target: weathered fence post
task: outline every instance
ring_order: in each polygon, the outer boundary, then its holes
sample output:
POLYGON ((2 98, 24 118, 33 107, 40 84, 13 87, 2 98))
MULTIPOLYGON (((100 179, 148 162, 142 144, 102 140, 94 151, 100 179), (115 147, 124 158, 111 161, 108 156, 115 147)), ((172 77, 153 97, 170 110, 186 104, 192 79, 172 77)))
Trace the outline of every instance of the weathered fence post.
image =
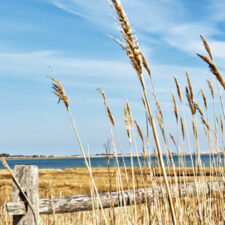
MULTIPOLYGON (((32 204, 34 211, 35 209, 36 217, 38 217, 39 202, 38 191, 38 167, 36 166, 22 165, 18 165, 14 167, 14 174, 22 188, 22 189, 25 193, 32 204)), ((35 216, 33 212, 26 201, 24 197, 20 191, 15 183, 13 181, 13 202, 19 202, 23 201, 25 205, 26 210, 26 214, 24 215, 14 215, 13 218, 13 225, 37 225, 38 223, 38 218, 35 218, 35 216)))

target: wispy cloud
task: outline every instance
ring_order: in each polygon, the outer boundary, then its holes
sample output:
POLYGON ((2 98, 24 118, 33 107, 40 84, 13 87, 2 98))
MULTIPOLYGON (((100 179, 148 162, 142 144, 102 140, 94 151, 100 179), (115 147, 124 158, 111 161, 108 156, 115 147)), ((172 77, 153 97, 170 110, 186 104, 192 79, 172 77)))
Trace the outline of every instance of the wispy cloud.
POLYGON ((109 24, 111 24, 113 20, 111 8, 107 4, 106 0, 94 0, 96 1, 85 0, 79 1, 81 0, 49 0, 52 4, 59 8, 68 12, 68 13, 76 15, 98 24, 102 26, 107 27, 109 28, 109 24))
MULTIPOLYGON (((152 42, 152 37, 148 38, 149 34, 156 34, 156 39, 160 39, 171 46, 191 54, 201 49, 201 41, 198 34, 204 34, 209 40, 214 41, 214 36, 222 33, 223 32, 216 24, 225 19, 224 13, 225 5, 223 0, 215 1, 209 1, 207 5, 204 5, 204 9, 200 4, 193 4, 193 7, 196 7, 194 11, 202 16, 193 15, 191 5, 189 8, 185 5, 185 1, 171 0, 151 0, 135 1, 125 0, 121 1, 135 30, 141 35, 145 35, 146 45, 148 40, 152 42)), ((108 29, 112 27, 112 17, 108 15, 114 13, 107 5, 105 0, 88 1, 70 0, 50 0, 54 5, 73 14, 81 16, 84 18, 107 27, 108 29)), ((221 51, 217 55, 217 51, 213 54, 217 57, 221 57, 221 51)), ((224 42, 221 42, 220 45, 224 45, 224 42)))
POLYGON ((131 66, 126 62, 116 61, 118 62, 112 61, 99 59, 85 59, 66 56, 63 52, 51 51, 45 50, 47 51, 38 51, 22 53, 10 53, 0 52, 0 63, 1 73, 4 74, 4 73, 17 75, 34 76, 42 74, 42 75, 49 71, 48 67, 51 66, 55 69, 58 74, 65 75, 72 75, 77 76, 85 74, 90 77, 95 76, 95 77, 108 76, 119 76, 123 77, 133 72, 131 66))
POLYGON ((14 32, 23 32, 31 30, 38 30, 36 29, 40 30, 41 28, 36 25, 35 27, 33 24, 31 24, 22 22, 8 19, 0 19, 0 22, 1 32, 3 32, 7 34, 14 32))

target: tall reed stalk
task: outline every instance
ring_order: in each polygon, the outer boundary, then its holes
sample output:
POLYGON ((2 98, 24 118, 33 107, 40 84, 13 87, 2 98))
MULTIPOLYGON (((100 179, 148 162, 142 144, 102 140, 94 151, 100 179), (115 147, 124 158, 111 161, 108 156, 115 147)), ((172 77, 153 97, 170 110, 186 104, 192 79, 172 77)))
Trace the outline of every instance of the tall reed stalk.
POLYGON ((173 224, 175 225, 176 223, 176 219, 173 204, 172 197, 170 192, 169 185, 166 172, 162 154, 161 148, 158 137, 152 112, 150 105, 146 87, 143 76, 143 71, 142 73, 143 66, 144 64, 144 68, 149 68, 149 67, 145 58, 143 54, 140 50, 137 41, 134 39, 131 27, 125 13, 119 0, 111 0, 111 1, 113 8, 117 15, 117 18, 121 26, 121 34, 123 35, 125 42, 124 44, 121 44, 122 48, 126 51, 127 55, 131 61, 134 68, 137 74, 143 90, 145 100, 147 105, 148 115, 149 121, 151 126, 158 154, 159 160, 166 186, 168 194, 168 199, 169 201, 172 218, 173 224))
POLYGON ((66 109, 69 115, 75 135, 77 140, 83 157, 85 162, 85 165, 88 170, 91 180, 92 183, 98 199, 99 201, 100 208, 101 208, 105 223, 108 224, 104 211, 102 205, 101 200, 99 196, 98 190, 96 186, 95 182, 92 175, 91 169, 88 163, 86 155, 80 139, 78 133, 75 123, 73 119, 71 111, 69 105, 69 100, 64 90, 63 86, 60 81, 50 76, 48 77, 53 81, 53 85, 52 86, 54 91, 53 92, 55 95, 59 97, 58 103, 60 100, 64 102, 66 109))

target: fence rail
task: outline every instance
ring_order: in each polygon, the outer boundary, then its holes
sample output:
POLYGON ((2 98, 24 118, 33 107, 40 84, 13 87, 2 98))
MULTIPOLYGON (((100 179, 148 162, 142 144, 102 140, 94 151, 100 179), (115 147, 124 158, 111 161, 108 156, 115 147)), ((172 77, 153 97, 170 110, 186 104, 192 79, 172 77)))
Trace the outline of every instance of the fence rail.
MULTIPOLYGON (((32 201, 39 214, 66 213, 82 211, 92 210, 93 204, 91 195, 76 195, 78 196, 63 197, 59 198, 41 199, 37 201, 32 201)), ((145 203, 147 198, 147 202, 152 202, 156 197, 160 199, 167 197, 167 192, 165 187, 159 187, 155 188, 141 189, 135 191, 135 193, 131 190, 122 192, 118 192, 106 193, 100 194, 100 198, 102 203, 103 208, 117 207, 125 205, 131 205, 134 203, 134 199, 136 200, 136 204, 145 203)), ((197 194, 202 195, 207 195, 211 193, 217 193, 222 195, 225 190, 225 180, 216 180, 218 181, 195 183, 188 183, 180 185, 175 185, 170 187, 171 191, 172 197, 177 197, 196 196, 197 194)), ((25 178, 29 177, 36 181, 38 178, 38 174, 33 172, 33 170, 37 170, 37 167, 33 166, 16 166, 15 171, 22 171, 26 171, 26 173, 22 175, 23 179, 20 179, 22 186, 26 192, 28 197, 32 199, 36 199, 36 192, 32 191, 38 188, 31 185, 37 185, 37 182, 27 182, 25 178), (29 189, 27 189, 27 185, 29 185, 29 189), (24 168, 30 167, 25 170, 24 168), (32 177, 28 174, 32 174, 32 177)), ((6 204, 7 210, 9 215, 14 215, 15 221, 22 218, 26 217, 29 212, 28 207, 25 201, 21 201, 21 199, 13 198, 14 202, 6 204)), ((19 196, 18 190, 14 186, 13 191, 14 191, 13 196, 19 196)), ((97 199, 96 198, 94 207, 99 207, 97 199)), ((21 172, 19 173, 17 172, 16 175, 21 177, 21 172)), ((20 223, 13 223, 16 225, 20 225, 20 223)), ((35 222, 27 224, 33 225, 35 222)), ((32 216, 29 214, 28 218, 32 216)))

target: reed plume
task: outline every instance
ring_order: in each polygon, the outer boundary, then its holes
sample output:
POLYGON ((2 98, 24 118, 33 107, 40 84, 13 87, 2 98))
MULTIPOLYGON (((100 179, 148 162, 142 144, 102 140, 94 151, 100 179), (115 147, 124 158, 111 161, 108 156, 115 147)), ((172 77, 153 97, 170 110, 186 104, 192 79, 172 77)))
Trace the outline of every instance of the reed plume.
POLYGON ((210 131, 210 127, 208 123, 202 115, 201 117, 202 122, 206 127, 208 131, 210 131))
POLYGON ((172 94, 173 106, 174 113, 176 118, 176 122, 178 122, 178 113, 176 101, 174 94, 172 94))
POLYGON ((144 156, 146 155, 145 145, 144 142, 144 138, 143 133, 137 121, 135 119, 134 122, 136 126, 138 133, 142 141, 142 148, 144 156))
POLYGON ((104 101, 104 105, 105 105, 108 117, 111 122, 113 126, 115 126, 115 122, 109 107, 107 103, 104 91, 100 88, 96 89, 102 94, 104 101))
POLYGON ((189 105, 189 107, 193 116, 194 114, 195 116, 196 110, 195 104, 191 96, 191 94, 187 86, 186 88, 186 95, 189 105))
POLYGON ((211 94, 214 100, 214 89, 212 84, 210 80, 207 80, 207 81, 211 94))
POLYGON ((134 122, 136 126, 138 133, 142 141, 144 141, 144 137, 141 129, 137 121, 135 119, 134 122))
POLYGON ((59 80, 52 78, 54 77, 49 76, 49 77, 53 82, 52 87, 54 91, 53 92, 55 95, 59 97, 58 102, 59 103, 61 99, 63 101, 65 105, 67 110, 69 109, 69 101, 68 97, 67 97, 64 89, 63 86, 59 80))
POLYGON ((61 99, 64 103, 69 115, 75 135, 79 145, 82 155, 84 159, 85 165, 88 170, 93 186, 97 196, 98 202, 99 200, 99 205, 102 211, 104 220, 105 220, 105 223, 108 224, 106 219, 101 200, 99 196, 98 190, 96 186, 95 182, 93 178, 91 169, 87 160, 87 158, 78 133, 72 114, 70 110, 69 104, 69 100, 65 93, 63 86, 60 81, 50 76, 49 77, 53 82, 53 83, 52 87, 54 91, 52 92, 58 97, 59 97, 58 103, 59 103, 61 99))
POLYGON ((171 139, 175 146, 177 146, 174 136, 170 133, 169 135, 171 139))
POLYGON ((203 35, 200 34, 200 36, 203 42, 205 48, 211 60, 213 60, 213 57, 209 46, 206 40, 203 35))
POLYGON ((206 97, 202 89, 200 89, 202 97, 204 104, 206 111, 207 109, 207 102, 206 97))
POLYGON ((134 68, 136 71, 138 75, 140 80, 142 80, 143 79, 142 74, 142 58, 143 58, 140 52, 138 44, 134 39, 132 30, 126 15, 119 0, 111 0, 112 4, 111 5, 114 9, 117 15, 117 18, 121 25, 121 27, 120 31, 124 38, 126 43, 125 44, 119 41, 117 41, 122 47, 126 52, 127 55, 130 59, 134 68))
POLYGON ((156 95, 154 91, 153 95, 155 99, 156 105, 158 112, 161 117, 162 121, 164 119, 161 107, 158 100, 156 95))
POLYGON ((179 97, 180 102, 182 102, 182 97, 180 89, 180 86, 176 76, 174 74, 174 80, 176 85, 178 97, 179 97))
POLYGON ((203 111, 199 105, 197 104, 195 104, 195 107, 201 116, 203 117, 203 111))
POLYGON ((180 117, 180 121, 182 134, 184 140, 185 136, 184 125, 182 117, 180 117))
POLYGON ((126 103, 124 107, 124 119, 126 126, 126 128, 129 140, 131 140, 131 135, 130 133, 132 128, 133 122, 133 120, 129 104, 127 100, 126 99, 126 103))
POLYGON ((223 86, 223 87, 225 91, 225 80, 223 78, 222 74, 221 74, 213 60, 213 59, 210 48, 207 42, 203 36, 201 34, 201 38, 203 42, 204 46, 206 50, 209 55, 210 58, 207 57, 201 54, 197 53, 197 54, 201 59, 207 63, 211 71, 215 76, 222 86, 223 86))
POLYGON ((189 91, 190 97, 193 102, 194 97, 193 96, 193 91, 192 84, 191 83, 189 74, 187 70, 184 72, 186 72, 187 80, 189 91))
POLYGON ((121 27, 120 31, 124 38, 126 45, 122 46, 130 60, 131 60, 133 67, 137 73, 140 82, 144 93, 144 99, 146 103, 148 119, 150 124, 151 125, 154 138, 158 153, 159 160, 166 186, 171 213, 173 222, 174 225, 176 224, 176 219, 173 205, 172 200, 172 198, 167 177, 164 163, 161 148, 154 121, 150 105, 145 83, 144 80, 142 72, 142 68, 143 62, 147 63, 147 62, 144 57, 139 48, 138 43, 134 38, 131 27, 125 13, 119 0, 111 0, 112 6, 117 15, 117 19, 120 23, 121 27))

